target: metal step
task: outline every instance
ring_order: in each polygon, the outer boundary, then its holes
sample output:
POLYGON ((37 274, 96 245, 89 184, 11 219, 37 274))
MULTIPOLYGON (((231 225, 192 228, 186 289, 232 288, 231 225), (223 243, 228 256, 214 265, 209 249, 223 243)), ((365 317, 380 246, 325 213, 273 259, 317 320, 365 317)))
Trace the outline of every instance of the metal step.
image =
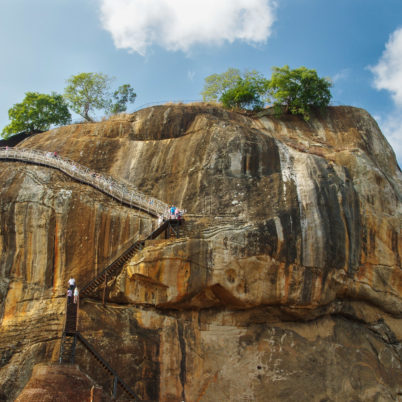
POLYGON ((72 335, 67 335, 69 334, 65 331, 63 334, 61 342, 59 357, 59 362, 62 363, 74 363, 75 355, 76 341, 77 339, 76 334, 72 335))

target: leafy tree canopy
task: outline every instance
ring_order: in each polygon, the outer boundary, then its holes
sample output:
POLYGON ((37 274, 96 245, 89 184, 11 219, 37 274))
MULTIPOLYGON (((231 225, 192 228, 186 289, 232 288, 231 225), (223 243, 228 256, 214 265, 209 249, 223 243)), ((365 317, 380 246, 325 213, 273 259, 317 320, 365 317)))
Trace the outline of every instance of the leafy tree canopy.
POLYGON ((115 102, 111 106, 110 111, 112 114, 116 114, 124 112, 127 110, 127 103, 134 103, 136 98, 136 94, 130 84, 124 84, 119 87, 113 94, 113 98, 115 102))
POLYGON ((261 74, 256 71, 242 73, 237 69, 230 68, 225 72, 221 74, 214 74, 205 78, 205 85, 202 94, 204 101, 214 101, 219 100, 224 106, 229 108, 260 109, 264 104, 262 97, 266 96, 267 86, 267 80, 261 74))
POLYGON ((110 89, 111 83, 113 79, 104 74, 98 73, 81 73, 70 77, 67 81, 67 86, 65 90, 64 96, 72 110, 88 121, 94 121, 90 114, 98 110, 104 109, 108 113, 114 114, 123 112, 127 110, 127 103, 133 103, 136 97, 135 93, 130 84, 124 84, 111 94, 110 89))
POLYGON ((107 75, 99 73, 81 73, 70 77, 67 81, 67 86, 65 90, 64 96, 72 110, 88 121, 93 121, 93 118, 88 114, 98 109, 108 109, 110 102, 109 89, 111 80, 107 75))
POLYGON ((227 71, 221 74, 213 74, 205 78, 205 82, 204 89, 201 93, 204 101, 218 101, 220 97, 225 91, 234 87, 237 81, 241 78, 241 74, 240 70, 233 68, 229 68, 227 71))
POLYGON ((256 71, 241 73, 239 69, 230 68, 222 74, 213 74, 205 78, 204 89, 201 93, 204 101, 219 101, 227 108, 261 109, 266 103, 272 104, 279 113, 283 111, 303 116, 305 120, 309 119, 311 108, 315 107, 322 108, 328 106, 331 98, 330 88, 332 84, 327 78, 319 78, 315 70, 302 67, 292 70, 286 65, 282 67, 273 67, 273 72, 270 80, 265 78, 256 71))
POLYGON ((11 123, 4 128, 1 135, 5 138, 23 131, 31 132, 48 130, 53 125, 61 125, 68 124, 71 120, 71 116, 64 98, 60 94, 52 93, 51 95, 34 92, 26 92, 24 100, 20 103, 16 103, 13 107, 9 109, 8 113, 11 123))
POLYGON ((286 111, 295 114, 302 115, 305 120, 309 120, 311 107, 325 108, 329 103, 331 99, 331 95, 330 88, 332 85, 329 79, 317 77, 317 71, 303 67, 291 70, 286 64, 284 67, 273 67, 273 72, 268 85, 269 89, 269 95, 273 101, 273 105, 279 110, 284 106, 286 111))

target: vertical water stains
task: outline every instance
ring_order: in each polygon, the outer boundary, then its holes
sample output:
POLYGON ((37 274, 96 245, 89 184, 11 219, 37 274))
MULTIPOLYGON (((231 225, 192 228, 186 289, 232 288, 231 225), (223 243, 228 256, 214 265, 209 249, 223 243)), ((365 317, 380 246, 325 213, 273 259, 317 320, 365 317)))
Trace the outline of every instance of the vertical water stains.
POLYGON ((278 257, 280 261, 284 261, 288 264, 297 262, 298 256, 298 249, 297 245, 301 235, 300 216, 300 212, 298 208, 294 207, 289 210, 280 214, 279 217, 282 228, 283 234, 283 247, 280 248, 278 257))
POLYGON ((362 227, 360 205, 359 198, 351 180, 349 180, 350 175, 348 169, 344 167, 345 174, 347 179, 343 188, 342 197, 342 210, 345 221, 348 240, 348 273, 353 275, 359 264, 362 245, 363 228, 362 227))
POLYGON ((53 287, 54 277, 55 262, 54 258, 55 252, 55 237, 56 221, 55 214, 54 210, 51 210, 51 214, 47 223, 47 229, 48 233, 47 240, 47 244, 46 263, 44 279, 46 288, 50 288, 53 287))
POLYGON ((179 319, 178 322, 178 334, 181 353, 180 370, 180 380, 182 387, 182 392, 181 396, 182 402, 186 400, 185 394, 186 376, 186 345, 184 337, 184 331, 183 324, 179 319))

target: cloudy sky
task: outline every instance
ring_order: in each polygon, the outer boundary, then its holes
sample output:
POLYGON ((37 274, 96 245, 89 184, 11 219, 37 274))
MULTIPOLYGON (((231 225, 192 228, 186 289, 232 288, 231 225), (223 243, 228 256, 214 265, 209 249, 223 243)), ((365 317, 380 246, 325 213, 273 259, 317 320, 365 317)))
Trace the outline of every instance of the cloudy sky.
POLYGON ((130 82, 139 96, 129 112, 151 103, 199 100, 206 76, 226 71, 229 67, 257 70, 269 77, 272 67, 288 64, 292 68, 303 66, 316 69, 319 75, 331 77, 333 81, 333 105, 351 105, 365 109, 373 115, 396 152, 400 166, 402 161, 402 0, 161 0, 0 0, 0 131, 8 122, 8 110, 13 104, 22 100, 26 91, 48 93, 55 91, 62 94, 67 77, 82 72, 101 72, 114 77, 116 86, 130 82))

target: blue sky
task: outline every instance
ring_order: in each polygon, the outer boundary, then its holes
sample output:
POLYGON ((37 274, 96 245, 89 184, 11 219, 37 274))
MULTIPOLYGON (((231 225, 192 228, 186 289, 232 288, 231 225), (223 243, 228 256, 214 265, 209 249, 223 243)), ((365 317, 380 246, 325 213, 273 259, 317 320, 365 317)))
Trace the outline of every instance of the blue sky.
POLYGON ((334 83, 333 91, 333 105, 351 105, 364 108, 375 117, 396 152, 400 166, 402 161, 402 0, 153 0, 0 0, 0 131, 8 122, 7 110, 15 103, 23 100, 25 91, 37 91, 42 93, 63 92, 66 78, 81 72, 101 72, 116 78, 114 84, 130 83, 138 95, 135 104, 128 109, 132 111, 148 103, 200 99, 205 77, 213 73, 221 73, 232 67, 242 69, 255 69, 269 77, 272 66, 288 65, 292 68, 303 66, 316 69, 319 75, 331 77, 334 83))

